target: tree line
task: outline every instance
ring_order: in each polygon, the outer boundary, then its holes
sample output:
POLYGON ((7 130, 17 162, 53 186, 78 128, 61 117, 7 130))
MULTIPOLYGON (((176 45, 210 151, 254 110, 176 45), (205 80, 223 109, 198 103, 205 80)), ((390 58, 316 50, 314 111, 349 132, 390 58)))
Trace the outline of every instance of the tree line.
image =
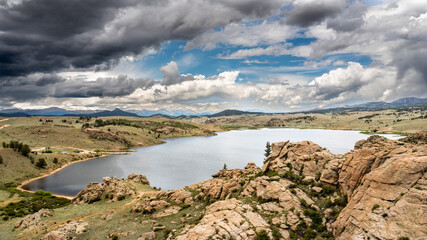
POLYGON ((28 157, 31 150, 29 146, 29 145, 23 143, 18 141, 13 141, 13 140, 8 143, 4 142, 2 142, 3 149, 4 148, 12 148, 13 150, 18 152, 22 154, 23 156, 28 157))

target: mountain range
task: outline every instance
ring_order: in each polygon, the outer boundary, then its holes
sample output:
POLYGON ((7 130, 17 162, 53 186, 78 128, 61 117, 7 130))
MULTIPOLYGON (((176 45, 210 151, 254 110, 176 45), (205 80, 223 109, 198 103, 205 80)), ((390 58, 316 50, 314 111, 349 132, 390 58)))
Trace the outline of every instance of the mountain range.
MULTIPOLYGON (((157 111, 147 110, 130 110, 124 111, 118 108, 113 110, 87 111, 84 110, 80 111, 72 111, 60 108, 52 107, 53 108, 39 109, 10 109, 0 110, 0 116, 5 117, 16 117, 39 116, 74 116, 97 117, 119 116, 140 117, 152 117, 175 118, 198 117, 198 116, 211 117, 231 116, 240 115, 245 115, 270 114, 272 113, 256 112, 244 111, 229 109, 214 114, 208 113, 203 113, 195 114, 187 112, 176 112, 164 110, 157 111)), ((381 101, 377 102, 370 102, 349 106, 325 109, 315 109, 302 112, 308 112, 312 113, 316 112, 320 113, 325 112, 334 112, 354 110, 376 110, 408 106, 427 105, 427 98, 423 98, 407 97, 408 98, 403 98, 390 102, 385 102, 381 101)))

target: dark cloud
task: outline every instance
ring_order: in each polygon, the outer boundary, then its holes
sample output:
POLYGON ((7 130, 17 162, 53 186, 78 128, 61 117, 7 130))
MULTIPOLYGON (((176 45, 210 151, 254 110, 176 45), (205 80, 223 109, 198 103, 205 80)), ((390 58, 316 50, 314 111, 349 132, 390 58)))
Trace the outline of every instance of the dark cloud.
POLYGON ((32 75, 28 77, 22 77, 10 78, 6 81, 0 82, 0 94, 4 100, 12 101, 19 100, 24 100, 37 99, 49 97, 63 98, 72 97, 86 98, 89 97, 116 97, 129 95, 138 88, 146 89, 154 85, 155 81, 152 79, 135 79, 125 76, 121 76, 109 78, 99 78, 94 81, 88 81, 83 78, 68 79, 52 74, 45 74, 43 75, 32 75))
POLYGON ((150 87, 154 85, 155 81, 151 79, 136 79, 130 78, 126 76, 120 76, 113 78, 99 78, 95 81, 88 81, 84 82, 76 81, 71 81, 56 88, 55 92, 52 96, 61 98, 66 97, 78 97, 82 98, 89 97, 115 97, 128 95, 135 91, 135 89, 140 88, 145 89, 150 87))
POLYGON ((295 25, 302 27, 308 27, 314 24, 322 21, 328 17, 332 17, 338 14, 345 8, 346 4, 346 0, 315 0, 311 1, 296 1, 293 6, 295 7, 290 11, 286 21, 288 24, 295 25))
POLYGON ((270 16, 274 12, 278 12, 282 4, 281 0, 262 1, 252 0, 205 0, 195 1, 173 0, 89 0, 28 0, 24 1, 0 1, 0 77, 11 76, 23 76, 38 72, 51 72, 71 68, 82 68, 95 67, 99 70, 105 70, 116 64, 119 58, 130 55, 136 55, 146 48, 159 47, 162 42, 175 39, 188 40, 207 30, 245 19, 270 16))
POLYGON ((179 71, 178 65, 173 60, 166 65, 160 68, 160 70, 163 74, 163 78, 161 82, 162 85, 171 85, 181 83, 181 82, 195 80, 194 76, 190 74, 186 75, 181 75, 179 71))
POLYGON ((56 75, 50 75, 48 76, 44 76, 37 80, 36 82, 36 86, 44 86, 52 84, 60 83, 65 81, 65 79, 56 75))
POLYGON ((368 5, 363 3, 359 1, 356 1, 344 10, 342 13, 335 17, 327 20, 327 27, 333 29, 337 31, 348 32, 356 30, 364 24, 364 20, 363 17, 365 13, 368 8, 368 5))

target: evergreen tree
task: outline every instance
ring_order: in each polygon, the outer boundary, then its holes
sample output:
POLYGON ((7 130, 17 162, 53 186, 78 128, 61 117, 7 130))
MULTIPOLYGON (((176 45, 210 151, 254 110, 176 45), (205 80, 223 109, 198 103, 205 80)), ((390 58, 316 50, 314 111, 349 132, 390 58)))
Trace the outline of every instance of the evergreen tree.
POLYGON ((271 153, 271 147, 270 142, 267 142, 266 145, 265 154, 263 155, 267 158, 271 153))
POLYGON ((223 169, 226 170, 228 170, 227 165, 224 163, 223 169))
POLYGON ((36 166, 40 168, 45 168, 47 165, 46 160, 43 158, 41 158, 37 161, 36 166))
POLYGON ((266 162, 265 160, 271 153, 271 147, 270 142, 267 142, 266 145, 266 147, 264 155, 265 156, 264 163, 266 162))
POLYGON ((30 148, 27 144, 23 144, 20 149, 19 151, 20 151, 22 155, 28 157, 30 152, 31 152, 31 149, 30 148))

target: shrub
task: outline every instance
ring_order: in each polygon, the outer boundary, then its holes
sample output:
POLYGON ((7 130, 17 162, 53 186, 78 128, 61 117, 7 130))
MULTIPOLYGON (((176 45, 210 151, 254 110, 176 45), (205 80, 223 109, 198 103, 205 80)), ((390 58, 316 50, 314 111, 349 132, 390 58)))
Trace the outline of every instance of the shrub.
POLYGON ((374 204, 374 206, 372 208, 372 212, 376 210, 376 209, 380 207, 380 205, 378 204, 374 204))
POLYGON ((53 161, 54 164, 57 164, 58 163, 58 159, 56 158, 54 158, 53 161))
POLYGON ((60 198, 53 196, 50 192, 38 191, 35 193, 28 196, 32 196, 18 202, 9 203, 9 204, 3 207, 0 207, 0 216, 3 215, 3 219, 9 219, 15 217, 20 217, 24 216, 28 214, 32 214, 38 211, 43 208, 52 209, 62 207, 70 204, 70 200, 64 198, 60 198))
POLYGON ((320 213, 315 210, 311 210, 305 209, 303 213, 307 216, 312 220, 310 227, 317 230, 318 231, 320 231, 324 230, 324 227, 322 223, 322 218, 320 214, 320 213))
POLYGON ((3 164, 3 158, 0 154, 0 164, 3 164))
POLYGON ((317 234, 316 231, 310 228, 307 228, 304 235, 304 239, 312 239, 316 238, 317 234))
POLYGON ((37 167, 41 168, 45 168, 47 165, 47 163, 45 159, 43 158, 39 158, 36 164, 37 167))
POLYGON ((256 237, 255 240, 270 240, 270 239, 267 232, 265 230, 261 230, 263 231, 258 232, 256 237))
POLYGON ((280 233, 276 227, 273 227, 272 230, 272 235, 274 240, 276 240, 283 239, 283 235, 280 233))

